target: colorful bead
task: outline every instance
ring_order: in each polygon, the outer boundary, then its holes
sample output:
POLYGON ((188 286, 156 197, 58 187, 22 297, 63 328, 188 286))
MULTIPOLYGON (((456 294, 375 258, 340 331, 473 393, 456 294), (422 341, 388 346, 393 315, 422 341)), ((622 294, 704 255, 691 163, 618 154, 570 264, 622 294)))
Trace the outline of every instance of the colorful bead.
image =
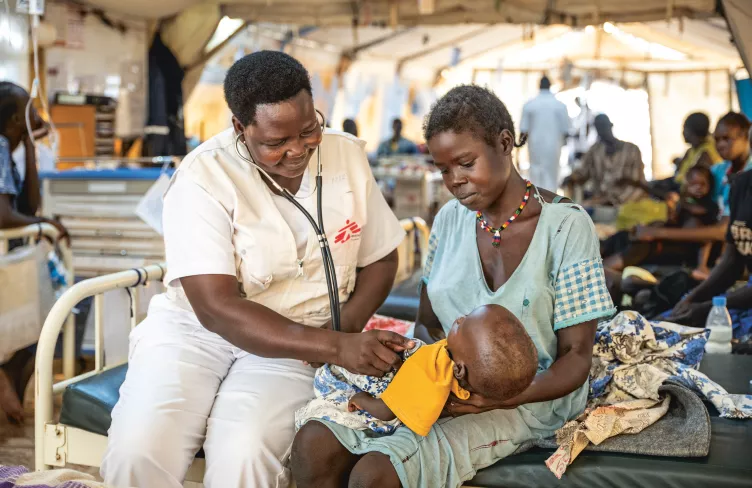
POLYGON ((480 223, 480 228, 492 234, 492 245, 497 248, 500 246, 501 232, 507 228, 521 213, 528 201, 530 196, 532 184, 529 180, 526 180, 526 192, 521 203, 514 213, 501 227, 497 228, 492 227, 483 217, 482 212, 478 211, 476 214, 476 220, 480 223))

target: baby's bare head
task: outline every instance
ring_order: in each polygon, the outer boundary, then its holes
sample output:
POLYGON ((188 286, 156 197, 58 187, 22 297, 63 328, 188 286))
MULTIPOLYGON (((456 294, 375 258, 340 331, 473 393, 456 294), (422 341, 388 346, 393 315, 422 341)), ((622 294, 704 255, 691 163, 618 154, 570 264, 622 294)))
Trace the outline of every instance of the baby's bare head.
POLYGON ((461 386, 470 391, 491 399, 504 400, 512 398, 523 392, 531 383, 537 371, 538 364, 536 347, 520 321, 506 308, 492 304, 479 307, 470 314, 456 320, 447 337, 447 348, 455 364, 455 375, 461 386))

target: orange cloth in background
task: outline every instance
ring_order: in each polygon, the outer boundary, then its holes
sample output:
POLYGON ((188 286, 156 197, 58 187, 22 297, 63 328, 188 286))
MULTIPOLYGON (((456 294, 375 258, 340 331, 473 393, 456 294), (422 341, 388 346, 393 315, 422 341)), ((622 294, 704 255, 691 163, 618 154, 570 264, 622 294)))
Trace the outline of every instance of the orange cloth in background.
POLYGON ((446 339, 432 344, 423 346, 406 360, 382 395, 381 398, 400 421, 418 435, 426 436, 433 425, 438 419, 451 391, 460 399, 468 399, 471 394, 460 386, 453 373, 454 364, 446 348, 446 339))

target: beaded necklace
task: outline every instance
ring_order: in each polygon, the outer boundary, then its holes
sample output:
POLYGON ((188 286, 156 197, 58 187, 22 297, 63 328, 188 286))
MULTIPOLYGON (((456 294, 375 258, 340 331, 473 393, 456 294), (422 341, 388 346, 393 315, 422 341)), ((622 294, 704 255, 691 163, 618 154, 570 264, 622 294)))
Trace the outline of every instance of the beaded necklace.
POLYGON ((483 217, 482 211, 478 211, 476 214, 476 219, 479 223, 481 228, 493 236, 492 246, 498 248, 500 245, 501 232, 507 228, 521 213, 528 201, 530 196, 532 184, 529 180, 526 180, 526 192, 519 206, 514 213, 501 227, 497 228, 492 227, 483 217))

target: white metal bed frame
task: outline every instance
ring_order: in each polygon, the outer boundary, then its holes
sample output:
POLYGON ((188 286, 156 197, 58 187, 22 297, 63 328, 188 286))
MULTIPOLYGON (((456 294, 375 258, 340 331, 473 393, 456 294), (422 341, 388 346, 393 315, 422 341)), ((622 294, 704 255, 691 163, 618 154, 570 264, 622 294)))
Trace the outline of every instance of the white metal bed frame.
MULTIPOLYGON (((153 265, 142 268, 134 269, 85 280, 71 287, 54 305, 45 322, 38 345, 36 360, 35 405, 35 470, 45 470, 64 467, 68 463, 95 467, 99 467, 107 445, 107 437, 56 422, 53 417, 53 395, 60 394, 70 385, 123 364, 104 366, 104 352, 103 333, 104 324, 103 303, 103 294, 108 291, 121 288, 133 289, 154 280, 163 280, 166 270, 164 265, 153 265), (81 300, 94 296, 95 332, 95 361, 94 370, 74 377, 68 375, 64 381, 54 383, 52 365, 56 339, 72 310, 81 300)), ((421 266, 425 263, 430 229, 422 218, 402 219, 401 224, 408 234, 400 247, 400 256, 406 259, 409 267, 404 273, 413 270, 413 257, 416 250, 414 237, 416 231, 421 252, 421 266)), ((188 488, 201 488, 205 467, 204 459, 195 459, 186 476, 184 486, 188 488)), ((132 298, 131 329, 137 325, 138 293, 131 293, 132 298)))
MULTIPOLYGON (((60 233, 53 225, 46 223, 40 223, 18 228, 0 230, 0 256, 8 253, 9 241, 19 239, 27 240, 42 237, 46 237, 58 243, 64 268, 66 272, 66 283, 73 284, 75 275, 73 267, 73 259, 71 250, 69 245, 65 240, 58 242, 60 233)), ((75 372, 75 316, 69 313, 64 319, 63 334, 63 373, 65 378, 72 378, 75 372)), ((53 342, 53 349, 57 339, 57 335, 53 342)))

